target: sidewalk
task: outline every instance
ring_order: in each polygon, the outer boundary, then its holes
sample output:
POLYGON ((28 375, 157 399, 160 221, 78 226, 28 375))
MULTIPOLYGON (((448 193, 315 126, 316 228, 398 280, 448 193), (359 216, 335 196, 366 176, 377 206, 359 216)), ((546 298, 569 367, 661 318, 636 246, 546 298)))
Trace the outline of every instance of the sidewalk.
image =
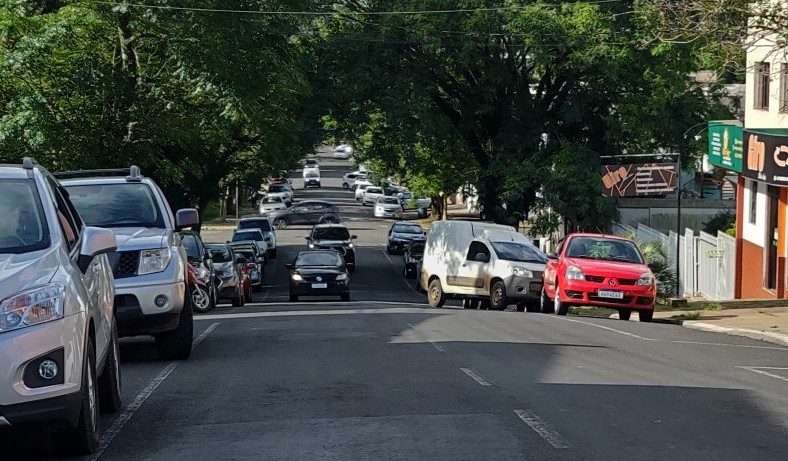
POLYGON ((788 307, 765 307, 759 308, 708 310, 670 311, 655 312, 654 319, 659 319, 665 321, 674 320, 686 327, 700 330, 718 332, 761 340, 788 346, 788 307))

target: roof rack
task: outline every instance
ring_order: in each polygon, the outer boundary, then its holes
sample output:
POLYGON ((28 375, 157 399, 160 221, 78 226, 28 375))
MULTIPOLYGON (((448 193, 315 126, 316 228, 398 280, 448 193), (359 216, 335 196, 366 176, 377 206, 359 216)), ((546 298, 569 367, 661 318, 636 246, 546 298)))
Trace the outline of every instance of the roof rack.
POLYGON ((77 170, 58 172, 52 174, 59 179, 86 177, 119 176, 126 176, 126 180, 130 182, 140 182, 142 178, 140 167, 133 165, 129 168, 109 169, 77 170))
POLYGON ((30 157, 25 157, 23 158, 23 162, 22 164, 24 169, 32 170, 38 163, 34 158, 30 157))

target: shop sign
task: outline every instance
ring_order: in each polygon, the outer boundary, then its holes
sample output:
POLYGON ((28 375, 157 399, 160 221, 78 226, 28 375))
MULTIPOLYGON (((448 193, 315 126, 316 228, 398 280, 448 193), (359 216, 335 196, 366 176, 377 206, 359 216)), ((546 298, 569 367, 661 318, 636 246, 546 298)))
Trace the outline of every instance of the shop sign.
POLYGON ((746 148, 744 154, 744 167, 742 172, 744 176, 771 184, 778 185, 788 185, 788 130, 779 134, 758 130, 744 130, 744 140, 746 148))
POLYGON ((648 163, 646 164, 629 164, 607 165, 603 166, 601 172, 603 187, 603 195, 616 197, 661 196, 674 192, 677 186, 676 164, 670 163, 648 163))
POLYGON ((709 133, 708 140, 709 144, 708 151, 709 159, 709 163, 718 167, 741 173, 742 168, 744 137, 744 130, 738 121, 708 121, 709 133))

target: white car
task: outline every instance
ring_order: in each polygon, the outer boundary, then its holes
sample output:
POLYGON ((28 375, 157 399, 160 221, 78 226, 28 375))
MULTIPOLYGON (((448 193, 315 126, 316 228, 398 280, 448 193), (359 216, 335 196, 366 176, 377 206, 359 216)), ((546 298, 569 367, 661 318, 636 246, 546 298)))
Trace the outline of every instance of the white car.
POLYGON ((279 210, 288 208, 281 196, 273 196, 267 195, 259 200, 259 214, 264 215, 273 211, 279 210))
POLYGON ((373 214, 375 218, 392 218, 401 219, 403 214, 403 209, 400 201, 397 197, 387 196, 378 197, 375 203, 373 214))
POLYGON ((345 160, 349 159, 352 150, 349 146, 343 145, 344 146, 339 146, 334 150, 333 157, 334 159, 345 160))
POLYGON ((383 188, 378 186, 368 186, 363 193, 362 202, 364 206, 370 205, 375 203, 379 197, 384 197, 385 195, 383 188))
POLYGON ((304 178, 304 189, 312 186, 319 188, 321 187, 321 178, 320 174, 318 169, 318 171, 312 171, 305 173, 304 178))
POLYGON ((355 171, 353 172, 347 173, 343 175, 342 182, 342 187, 346 189, 352 189, 354 185, 357 180, 365 180, 367 177, 366 173, 363 173, 359 171, 355 171))
POLYGON ((374 185, 370 182, 365 180, 359 180, 361 181, 356 181, 353 187, 355 200, 361 202, 363 199, 364 191, 369 187, 374 185))
POLYGON ((255 227, 251 228, 246 228, 236 229, 233 233, 232 240, 227 243, 234 242, 232 243, 238 242, 253 241, 257 247, 260 254, 265 255, 269 254, 269 240, 260 228, 255 227))
POLYGON ((308 165, 303 168, 302 177, 306 178, 308 174, 313 173, 318 175, 319 177, 320 173, 320 168, 316 165, 308 165))
POLYGON ((291 204, 293 200, 293 190, 289 185, 285 183, 275 184, 269 185, 267 190, 266 197, 278 197, 282 199, 285 204, 291 204))

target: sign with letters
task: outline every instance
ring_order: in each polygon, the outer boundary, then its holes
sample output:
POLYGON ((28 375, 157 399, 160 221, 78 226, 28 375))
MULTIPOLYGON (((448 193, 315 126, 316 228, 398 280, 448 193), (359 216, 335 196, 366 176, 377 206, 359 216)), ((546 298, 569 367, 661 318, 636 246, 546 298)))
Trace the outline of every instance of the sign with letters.
POLYGON ((676 165, 672 163, 649 163, 645 164, 630 164, 604 165, 601 172, 604 196, 625 197, 663 196, 676 190, 678 180, 676 172, 676 165))
POLYGON ((744 167, 741 172, 746 177, 775 185, 788 185, 788 132, 778 134, 757 130, 744 130, 744 167))
POLYGON ((741 173, 742 169, 744 138, 744 131, 739 121, 708 121, 709 134, 708 138, 709 146, 708 152, 710 164, 733 171, 741 173))

